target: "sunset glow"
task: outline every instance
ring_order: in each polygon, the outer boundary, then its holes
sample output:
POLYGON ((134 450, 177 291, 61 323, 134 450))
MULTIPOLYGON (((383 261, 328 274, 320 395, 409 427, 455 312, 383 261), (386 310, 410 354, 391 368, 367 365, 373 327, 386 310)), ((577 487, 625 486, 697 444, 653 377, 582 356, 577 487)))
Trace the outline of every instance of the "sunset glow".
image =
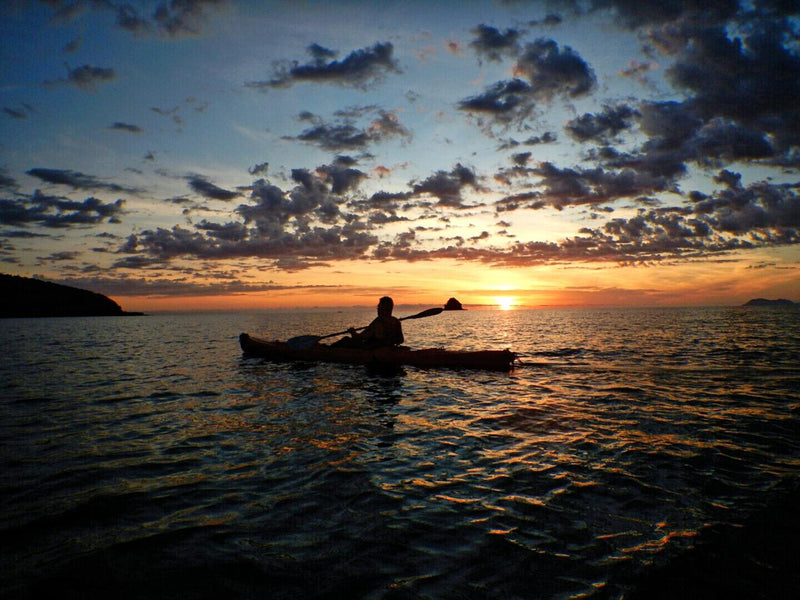
POLYGON ((3 47, 0 183, 0 259, 5 273, 39 277, 107 294, 129 310, 208 310, 374 305, 376 298, 389 293, 397 304, 439 306, 452 296, 467 306, 501 307, 738 304, 755 297, 800 299, 800 153, 800 60, 797 10, 787 6, 679 3, 675 10, 636 10, 627 2, 588 3, 579 10, 570 2, 411 3, 327 2, 189 1, 171 4, 145 0, 139 3, 2 3, 0 25, 3 47))
POLYGON ((500 296, 495 298, 496 302, 498 308, 505 311, 513 309, 516 305, 516 299, 512 297, 504 296, 500 296))

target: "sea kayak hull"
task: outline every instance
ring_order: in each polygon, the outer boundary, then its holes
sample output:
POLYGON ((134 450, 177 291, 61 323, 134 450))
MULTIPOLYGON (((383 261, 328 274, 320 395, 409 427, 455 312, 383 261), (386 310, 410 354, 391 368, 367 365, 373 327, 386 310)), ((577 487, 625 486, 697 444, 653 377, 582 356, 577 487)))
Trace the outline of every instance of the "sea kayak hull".
POLYGON ((369 365, 383 367, 413 366, 429 368, 475 369, 501 371, 512 371, 516 355, 509 350, 465 351, 451 351, 435 348, 414 350, 405 348, 382 348, 371 350, 364 349, 336 348, 320 344, 302 350, 290 348, 286 342, 264 340, 242 333, 239 338, 241 347, 245 355, 262 357, 278 361, 332 362, 337 363, 369 365))

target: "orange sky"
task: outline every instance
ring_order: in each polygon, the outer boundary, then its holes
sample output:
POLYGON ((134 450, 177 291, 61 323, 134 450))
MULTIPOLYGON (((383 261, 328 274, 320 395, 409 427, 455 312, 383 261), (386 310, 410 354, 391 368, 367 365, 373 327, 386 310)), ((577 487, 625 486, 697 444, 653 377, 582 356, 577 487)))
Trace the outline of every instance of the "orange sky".
POLYGON ((127 310, 142 311, 227 310, 277 308, 372 306, 380 296, 390 294, 398 305, 441 306, 451 296, 472 307, 503 305, 517 307, 737 305, 756 297, 800 299, 800 269, 790 263, 765 265, 748 257, 714 263, 702 262, 670 265, 628 267, 613 265, 586 267, 545 266, 534 268, 502 269, 450 262, 408 264, 341 264, 335 269, 320 269, 314 273, 298 273, 279 284, 273 280, 275 289, 257 292, 188 296, 130 296, 117 294, 112 297, 127 310))

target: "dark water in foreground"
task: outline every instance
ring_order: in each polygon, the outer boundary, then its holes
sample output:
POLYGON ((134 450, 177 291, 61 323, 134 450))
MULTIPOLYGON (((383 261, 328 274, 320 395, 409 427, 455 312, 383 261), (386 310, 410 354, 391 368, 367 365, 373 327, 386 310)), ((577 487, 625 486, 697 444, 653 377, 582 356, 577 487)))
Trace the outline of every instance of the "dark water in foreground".
POLYGON ((766 507, 776 488, 800 476, 800 312, 793 309, 713 309, 469 311, 403 323, 409 345, 516 350, 524 363, 512 374, 407 369, 390 375, 342 365, 277 364, 242 358, 236 338, 241 330, 272 338, 331 332, 370 321, 371 313, 197 315, 0 321, 0 560, 2 597, 337 598, 569 598, 622 596, 632 572, 645 576, 692 545, 698 531, 720 524, 738 524, 766 507))

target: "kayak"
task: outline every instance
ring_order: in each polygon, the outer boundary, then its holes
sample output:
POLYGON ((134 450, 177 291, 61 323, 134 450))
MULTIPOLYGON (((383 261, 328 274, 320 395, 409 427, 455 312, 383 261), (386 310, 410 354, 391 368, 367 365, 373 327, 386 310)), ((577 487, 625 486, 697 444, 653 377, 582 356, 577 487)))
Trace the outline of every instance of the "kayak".
POLYGON ((414 350, 406 347, 391 347, 371 349, 335 348, 320 343, 305 349, 292 348, 284 341, 268 341, 242 333, 239 338, 241 347, 245 355, 263 357, 278 361, 329 362, 351 364, 360 364, 378 367, 414 366, 428 368, 476 369, 502 371, 512 371, 516 355, 509 350, 461 351, 452 351, 436 348, 414 350))

